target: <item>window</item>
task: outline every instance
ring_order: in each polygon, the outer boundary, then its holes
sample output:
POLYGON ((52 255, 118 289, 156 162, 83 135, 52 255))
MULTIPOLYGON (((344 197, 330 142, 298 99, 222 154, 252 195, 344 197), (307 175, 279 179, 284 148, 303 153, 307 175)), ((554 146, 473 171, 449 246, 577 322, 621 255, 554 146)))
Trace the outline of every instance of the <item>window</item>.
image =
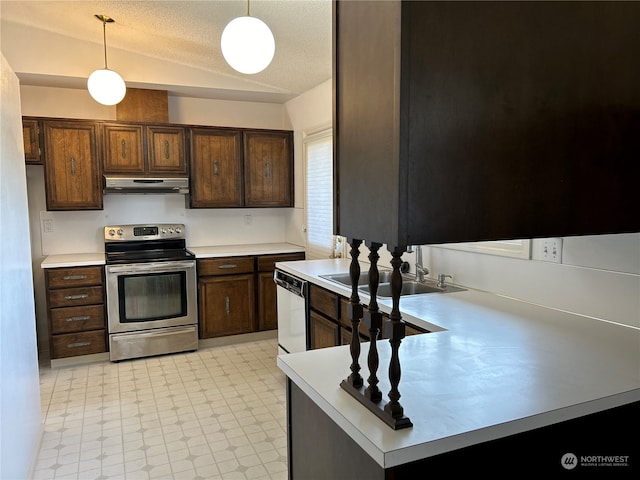
POLYGON ((305 181, 305 213, 306 235, 306 259, 330 258, 335 256, 336 244, 336 239, 333 234, 333 140, 331 127, 308 135, 303 142, 305 181))
POLYGON ((458 243, 452 244, 432 245, 438 247, 454 249, 472 252, 489 254, 526 259, 530 259, 530 240, 512 240, 492 241, 468 243, 458 243))

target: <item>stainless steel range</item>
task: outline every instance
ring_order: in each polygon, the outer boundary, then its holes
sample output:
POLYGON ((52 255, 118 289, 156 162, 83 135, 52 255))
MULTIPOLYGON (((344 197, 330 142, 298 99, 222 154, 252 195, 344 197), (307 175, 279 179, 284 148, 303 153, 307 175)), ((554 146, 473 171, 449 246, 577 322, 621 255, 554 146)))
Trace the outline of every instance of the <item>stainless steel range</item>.
POLYGON ((153 355, 198 350, 196 262, 195 255, 186 248, 184 224, 144 224, 133 225, 106 226, 104 230, 106 265, 106 289, 110 355, 110 361, 144 357, 153 355))

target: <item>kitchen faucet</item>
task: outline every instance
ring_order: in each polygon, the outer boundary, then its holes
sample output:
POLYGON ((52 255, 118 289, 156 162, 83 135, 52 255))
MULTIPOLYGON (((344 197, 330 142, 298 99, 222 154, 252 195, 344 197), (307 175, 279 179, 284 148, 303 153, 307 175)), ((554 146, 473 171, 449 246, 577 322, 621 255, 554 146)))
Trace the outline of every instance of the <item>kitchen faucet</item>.
POLYGON ((416 269, 416 281, 420 282, 424 282, 425 276, 429 274, 428 268, 423 265, 422 252, 422 245, 418 245, 410 248, 416 252, 416 261, 415 265, 416 269))

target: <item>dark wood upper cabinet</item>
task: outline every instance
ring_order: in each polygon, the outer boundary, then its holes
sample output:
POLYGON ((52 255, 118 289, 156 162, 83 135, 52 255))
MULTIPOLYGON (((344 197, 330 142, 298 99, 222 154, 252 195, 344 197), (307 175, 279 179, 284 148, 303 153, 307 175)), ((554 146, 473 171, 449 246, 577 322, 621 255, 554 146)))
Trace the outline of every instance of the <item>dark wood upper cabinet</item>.
POLYGON ((190 154, 191 167, 190 206, 206 208, 223 207, 243 207, 242 144, 242 131, 233 129, 191 128, 191 142, 190 154))
POLYGON ((453 242, 631 232, 640 231, 639 199, 640 131, 640 2, 506 2, 334 1, 334 122, 336 174, 336 231, 344 236, 399 246, 453 242))
POLYGON ((145 160, 143 134, 144 127, 141 125, 111 124, 104 124, 104 173, 109 174, 128 174, 145 173, 145 160))
POLYGON ((42 150, 40 146, 41 142, 40 137, 40 121, 35 118, 31 118, 23 117, 22 121, 23 127, 23 136, 25 159, 26 164, 42 164, 42 150))
POLYGON ((47 210, 86 210, 102 209, 102 184, 99 149, 100 136, 97 123, 88 121, 44 121, 45 161, 45 183, 47 210))
POLYGON ((293 137, 291 131, 245 131, 243 135, 244 143, 245 207, 272 207, 293 206, 293 137))
POLYGON ((182 176, 187 175, 187 168, 184 127, 168 125, 155 125, 116 123, 107 123, 103 125, 104 131, 104 174, 158 176, 182 176))
POLYGON ((148 152, 147 158, 148 162, 148 171, 158 174, 168 174, 166 175, 178 174, 185 175, 187 172, 187 165, 185 133, 185 128, 179 126, 159 125, 145 126, 148 152))

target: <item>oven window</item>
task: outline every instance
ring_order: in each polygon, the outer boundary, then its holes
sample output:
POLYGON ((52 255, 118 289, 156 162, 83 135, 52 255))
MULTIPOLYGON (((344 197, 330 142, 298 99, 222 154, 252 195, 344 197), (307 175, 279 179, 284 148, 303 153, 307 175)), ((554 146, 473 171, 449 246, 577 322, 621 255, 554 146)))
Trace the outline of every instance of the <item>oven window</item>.
POLYGON ((132 275, 126 275, 118 277, 120 304, 120 323, 141 322, 173 318, 187 315, 186 272, 159 273, 132 275))

